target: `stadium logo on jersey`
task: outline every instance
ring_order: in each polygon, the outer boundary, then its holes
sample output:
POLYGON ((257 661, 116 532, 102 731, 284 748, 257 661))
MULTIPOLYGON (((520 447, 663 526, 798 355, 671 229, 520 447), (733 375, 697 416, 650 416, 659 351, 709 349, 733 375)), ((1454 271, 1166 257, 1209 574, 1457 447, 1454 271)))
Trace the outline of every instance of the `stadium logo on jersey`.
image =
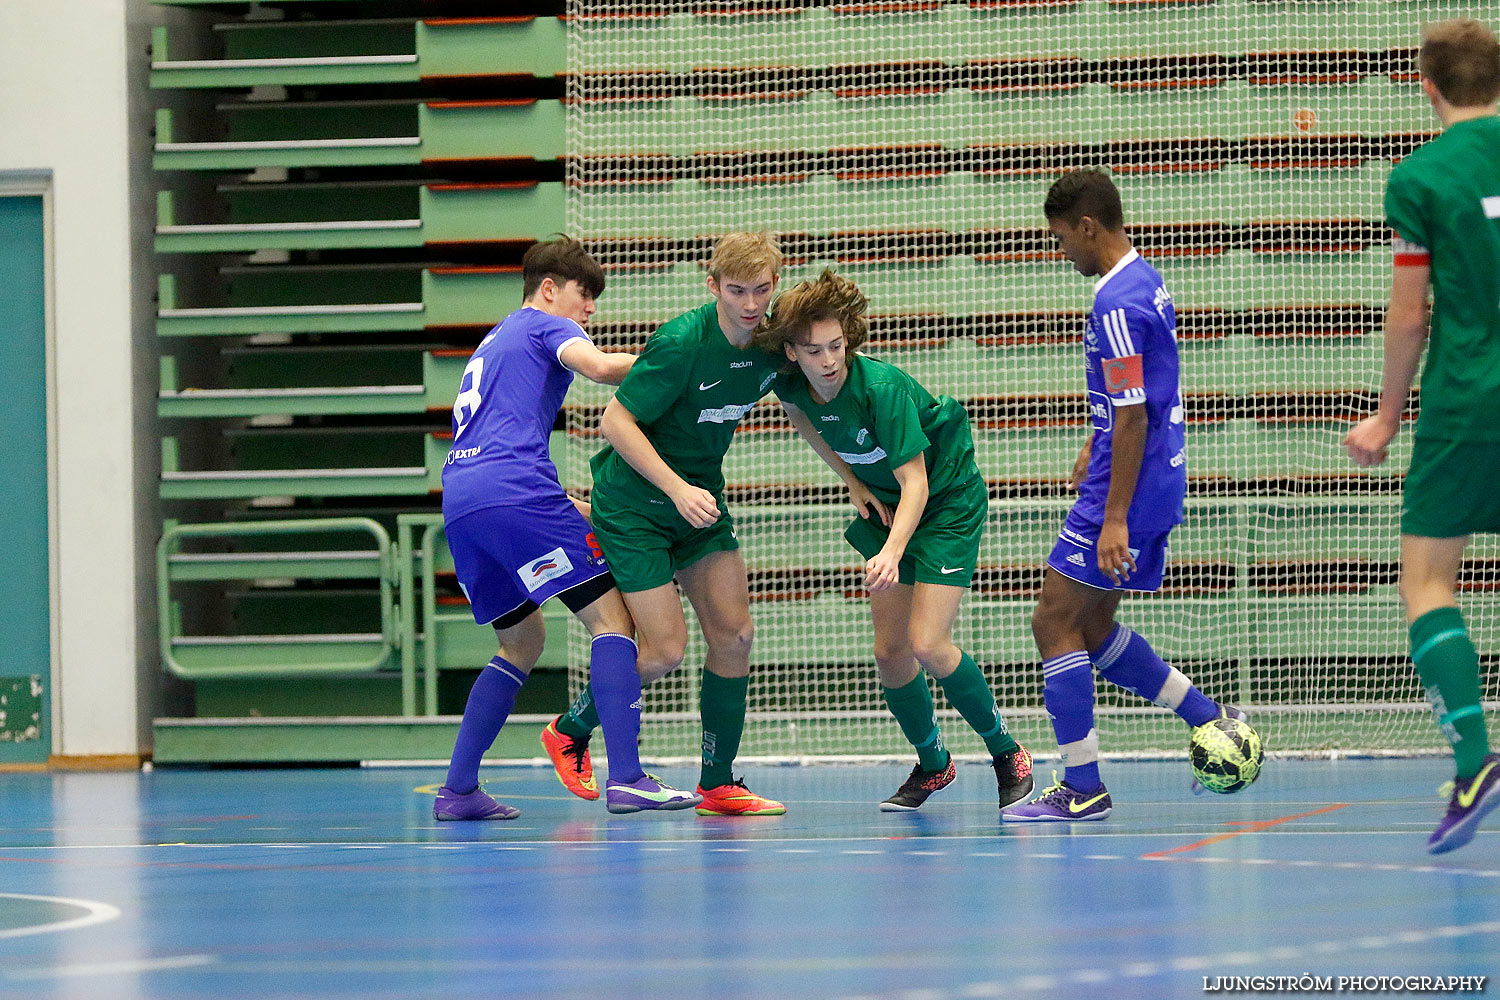
POLYGON ((753 367, 755 362, 747 360, 748 361, 739 361, 731 362, 729 366, 732 369, 739 369, 753 367))
POLYGON ((719 408, 706 408, 701 410, 697 422, 702 423, 707 422, 720 423, 736 421, 740 419, 754 407, 754 403, 740 405, 734 404, 719 408))
POLYGON ((1106 390, 1111 393, 1116 393, 1144 389, 1144 379, 1142 355, 1137 354, 1128 356, 1104 359, 1102 363, 1102 372, 1106 390))
POLYGON ((529 592, 533 593, 546 582, 571 572, 573 567, 564 550, 559 547, 523 565, 518 569, 518 577, 529 592))
POLYGON ((840 420, 839 416, 836 414, 825 414, 820 416, 820 420, 826 422, 836 422, 840 420))

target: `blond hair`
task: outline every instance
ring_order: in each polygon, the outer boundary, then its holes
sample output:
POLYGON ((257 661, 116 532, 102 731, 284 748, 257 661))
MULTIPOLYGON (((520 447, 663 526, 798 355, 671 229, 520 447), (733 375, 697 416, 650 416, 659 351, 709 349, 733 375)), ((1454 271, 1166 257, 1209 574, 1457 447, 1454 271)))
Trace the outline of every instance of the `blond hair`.
POLYGON ((1430 24, 1424 30, 1418 56, 1418 68, 1421 76, 1431 80, 1443 98, 1452 106, 1462 108, 1483 107, 1500 99, 1500 44, 1491 28, 1480 22, 1467 17, 1430 24))
POLYGON ((716 243, 708 266, 709 274, 717 281, 727 278, 733 280, 754 280, 768 267, 773 276, 779 275, 783 262, 783 255, 773 235, 765 232, 732 232, 721 237, 716 243))
POLYGON ((851 280, 838 275, 826 268, 817 279, 799 283, 776 299, 771 316, 753 338, 757 348, 781 355, 786 344, 801 341, 808 336, 815 322, 832 319, 838 321, 844 337, 846 350, 852 353, 867 341, 869 328, 866 314, 868 299, 851 280))

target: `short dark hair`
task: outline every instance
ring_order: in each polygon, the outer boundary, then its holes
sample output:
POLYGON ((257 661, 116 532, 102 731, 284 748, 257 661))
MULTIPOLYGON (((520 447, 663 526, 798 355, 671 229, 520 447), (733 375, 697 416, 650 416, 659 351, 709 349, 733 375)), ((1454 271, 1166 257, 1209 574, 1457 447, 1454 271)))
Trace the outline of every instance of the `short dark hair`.
POLYGON ((1091 217, 1107 230, 1114 231, 1123 228, 1123 208, 1118 190, 1106 172, 1090 167, 1066 173, 1053 183, 1047 194, 1044 205, 1044 213, 1048 220, 1060 218, 1073 227, 1085 216, 1091 217))
POLYGON ((523 257, 523 301, 531 298, 545 279, 550 277, 559 286, 570 280, 577 282, 592 298, 598 298, 605 288, 606 280, 603 268, 585 249, 580 242, 566 235, 559 235, 556 239, 535 244, 527 250, 523 257))
POLYGON ((1495 34, 1489 27, 1473 19, 1460 18, 1429 25, 1424 30, 1418 56, 1419 73, 1432 81, 1443 98, 1454 107, 1482 107, 1495 101, 1500 95, 1500 47, 1495 34))

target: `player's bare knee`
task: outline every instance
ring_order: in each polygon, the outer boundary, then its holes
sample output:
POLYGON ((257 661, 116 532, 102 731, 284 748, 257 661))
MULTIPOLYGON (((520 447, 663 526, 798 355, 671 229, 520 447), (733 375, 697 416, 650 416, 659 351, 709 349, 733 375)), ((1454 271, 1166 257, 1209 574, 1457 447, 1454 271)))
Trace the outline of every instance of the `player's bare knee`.
POLYGON ((950 673, 961 655, 948 636, 913 636, 912 651, 917 661, 925 671, 936 677, 945 676, 950 673))
POLYGON ((508 636, 500 642, 499 651, 502 657, 521 670, 529 673, 541 657, 545 644, 545 633, 538 635, 525 634, 508 636))
POLYGON ((754 625, 748 620, 735 627, 705 631, 705 640, 711 653, 720 657, 748 657, 754 638, 754 625))
POLYGON ((1034 608, 1031 620, 1031 628, 1034 639, 1040 645, 1050 642, 1057 633, 1063 630, 1066 623, 1066 616, 1044 599, 1034 608))
POLYGON ((877 637, 874 646, 874 657, 884 676, 888 666, 903 665, 911 661, 914 654, 909 640, 904 637, 893 640, 877 637))
POLYGON ((607 634, 621 635, 634 639, 635 635, 634 624, 628 613, 621 609, 618 613, 606 614, 601 616, 589 626, 591 635, 595 637, 607 634))

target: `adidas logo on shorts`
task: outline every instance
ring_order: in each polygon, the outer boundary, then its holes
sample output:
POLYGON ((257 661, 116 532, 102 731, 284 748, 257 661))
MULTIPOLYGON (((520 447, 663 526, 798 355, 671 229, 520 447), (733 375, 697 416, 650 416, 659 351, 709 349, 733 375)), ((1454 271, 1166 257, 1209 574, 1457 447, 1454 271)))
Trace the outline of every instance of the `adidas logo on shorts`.
POLYGON ((1074 553, 1068 557, 1066 561, 1081 567, 1085 566, 1085 560, 1082 553, 1074 553))

